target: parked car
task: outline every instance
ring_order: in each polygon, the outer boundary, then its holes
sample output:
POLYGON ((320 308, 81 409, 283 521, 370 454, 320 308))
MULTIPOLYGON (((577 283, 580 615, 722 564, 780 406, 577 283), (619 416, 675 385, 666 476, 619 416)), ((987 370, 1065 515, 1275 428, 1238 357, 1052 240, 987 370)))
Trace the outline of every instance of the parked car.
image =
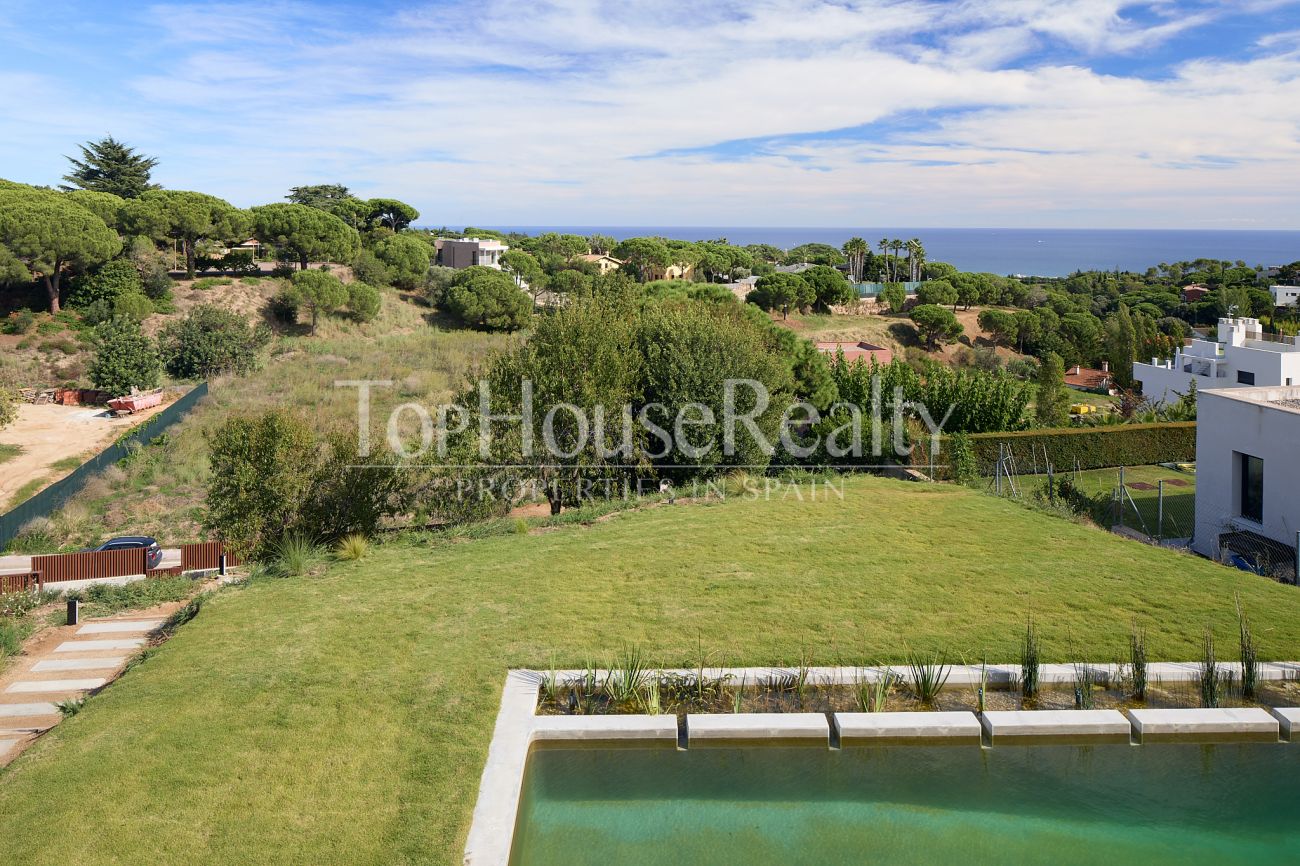
POLYGON ((125 536, 112 538, 98 547, 94 548, 92 552, 98 552, 115 550, 146 549, 147 553, 146 565, 148 569, 156 569, 163 559, 163 552, 155 538, 143 536, 125 536))

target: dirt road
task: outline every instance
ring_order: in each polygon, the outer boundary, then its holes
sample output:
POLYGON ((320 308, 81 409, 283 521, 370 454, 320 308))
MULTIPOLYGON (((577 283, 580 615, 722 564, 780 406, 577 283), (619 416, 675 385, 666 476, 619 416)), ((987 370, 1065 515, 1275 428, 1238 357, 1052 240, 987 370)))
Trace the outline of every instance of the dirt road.
MULTIPOLYGON (((16 493, 33 481, 44 480, 43 487, 69 474, 76 466, 58 469, 53 465, 69 458, 80 458, 79 463, 106 447, 128 430, 165 408, 160 406, 123 418, 113 418, 108 410, 98 407, 20 404, 18 419, 0 432, 0 443, 21 446, 23 452, 0 464, 0 512, 20 503, 13 500, 16 493)), ((27 490, 28 497, 37 491, 27 490)))

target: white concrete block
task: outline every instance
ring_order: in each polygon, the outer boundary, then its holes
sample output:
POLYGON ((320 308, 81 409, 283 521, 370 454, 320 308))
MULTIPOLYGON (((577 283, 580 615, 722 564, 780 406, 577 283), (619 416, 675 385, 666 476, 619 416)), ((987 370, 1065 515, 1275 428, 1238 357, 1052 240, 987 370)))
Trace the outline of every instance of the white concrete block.
POLYGON ((692 746, 743 741, 759 744, 763 742, 796 742, 829 746, 829 724, 825 715, 820 713, 742 713, 738 714, 688 714, 686 724, 688 744, 692 746))
POLYGON ((1293 742, 1300 742, 1300 708, 1274 708, 1270 711, 1278 719, 1283 738, 1293 742))
POLYGON ((88 623, 78 629, 77 634, 101 634, 124 633, 136 633, 152 631, 162 625, 163 620, 145 620, 143 621, 115 621, 88 623))
POLYGON ((1019 742, 1129 742, 1132 730, 1129 720, 1117 710, 1036 710, 1032 711, 993 711, 984 713, 980 720, 994 745, 1019 742))
POLYGON ((586 742, 615 741, 641 741, 676 744, 678 734, 677 719, 675 715, 601 715, 597 716, 537 716, 533 724, 533 737, 535 741, 586 742))
POLYGON ((869 713, 835 713, 834 721, 842 745, 856 743, 895 743, 911 741, 939 741, 956 744, 980 744, 982 736, 981 723, 973 712, 891 712, 869 713))
POLYGON ((13 683, 6 689, 6 693, 52 693, 89 690, 101 687, 108 681, 103 678, 92 678, 88 679, 76 679, 37 681, 25 681, 13 683))
POLYGON ((0 703, 0 717, 9 717, 13 718, 34 716, 59 715, 59 710, 55 704, 46 702, 39 703, 0 703))
POLYGON ((54 652, 97 652, 136 649, 145 645, 145 638, 126 638, 124 639, 90 640, 77 640, 64 642, 55 648, 54 652))
POLYGON ((113 669, 127 662, 127 656, 112 656, 110 657, 51 659, 42 660, 33 665, 31 669, 32 672, 50 672, 105 669, 113 669))
POLYGON ((1278 741, 1280 728, 1278 718, 1261 708, 1220 708, 1216 709, 1134 709, 1127 712, 1133 722, 1134 730, 1142 742, 1187 740, 1192 741, 1278 741))

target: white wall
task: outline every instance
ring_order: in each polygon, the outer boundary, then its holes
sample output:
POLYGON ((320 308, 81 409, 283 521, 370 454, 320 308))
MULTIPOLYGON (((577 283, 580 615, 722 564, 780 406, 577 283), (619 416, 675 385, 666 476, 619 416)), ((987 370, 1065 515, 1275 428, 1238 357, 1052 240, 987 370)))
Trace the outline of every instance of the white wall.
POLYGON ((1200 391, 1198 397, 1196 522, 1193 550, 1217 559, 1217 538, 1220 533, 1245 528, 1290 546, 1295 545, 1300 518, 1300 410, 1284 408, 1269 401, 1281 399, 1300 400, 1300 387, 1240 388, 1200 391), (1240 453, 1262 458, 1264 467, 1263 524, 1240 518, 1240 453))

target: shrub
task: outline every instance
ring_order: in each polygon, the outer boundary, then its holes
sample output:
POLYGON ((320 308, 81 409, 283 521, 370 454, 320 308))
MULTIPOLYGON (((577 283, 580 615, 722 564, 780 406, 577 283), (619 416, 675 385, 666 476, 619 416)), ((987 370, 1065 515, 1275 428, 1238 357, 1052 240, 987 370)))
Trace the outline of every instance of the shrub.
POLYGON ((201 305, 193 310, 182 320, 168 324, 159 335, 159 350, 162 362, 168 374, 175 378, 196 379, 222 373, 245 374, 259 368, 259 351, 270 342, 271 334, 266 325, 250 326, 241 316, 210 305, 201 305))
POLYGON ((154 312, 153 303, 141 293, 120 295, 112 304, 112 316, 126 318, 140 323, 154 312))
POLYGON ((251 251, 232 251, 217 261, 218 270, 238 276, 257 274, 260 270, 251 251))
POLYGON ((161 367, 157 352, 153 344, 141 331, 138 323, 124 318, 115 318, 98 326, 95 331, 96 353, 89 370, 90 377, 96 388, 118 395, 128 393, 132 388, 149 389, 159 386, 161 367))
POLYGON ((119 297, 127 295, 143 295, 143 286, 139 272, 134 263, 126 259, 115 259, 104 264, 92 273, 79 277, 73 281, 68 297, 68 306, 83 308, 96 301, 103 300, 112 305, 119 297))
POLYGON ((7 388, 0 386, 0 429, 2 429, 11 423, 16 419, 18 412, 18 403, 17 396, 14 392, 7 388))
POLYGON ((521 328, 528 322, 533 302, 515 283, 509 275, 486 267, 474 266, 462 270, 445 293, 444 306, 449 313, 467 325, 487 330, 515 331, 521 328))
POLYGON ((290 325, 297 323, 300 308, 302 304, 302 297, 292 285, 286 285, 268 302, 268 311, 275 320, 290 325))
POLYGON ((353 274, 357 280, 371 285, 382 286, 392 284, 392 277, 387 266, 369 250, 362 250, 352 265, 353 274))
POLYGON ((374 287, 363 282, 354 282, 348 285, 348 307, 354 318, 361 322, 372 322, 378 315, 382 304, 380 292, 374 287))
POLYGON ((286 279, 290 279, 297 272, 295 267, 291 262, 277 262, 270 275, 275 278, 286 279))
POLYGON ((24 308, 15 312, 10 315, 8 328, 10 333, 16 335, 24 335, 30 333, 34 328, 36 324, 37 318, 35 313, 29 309, 24 308))

